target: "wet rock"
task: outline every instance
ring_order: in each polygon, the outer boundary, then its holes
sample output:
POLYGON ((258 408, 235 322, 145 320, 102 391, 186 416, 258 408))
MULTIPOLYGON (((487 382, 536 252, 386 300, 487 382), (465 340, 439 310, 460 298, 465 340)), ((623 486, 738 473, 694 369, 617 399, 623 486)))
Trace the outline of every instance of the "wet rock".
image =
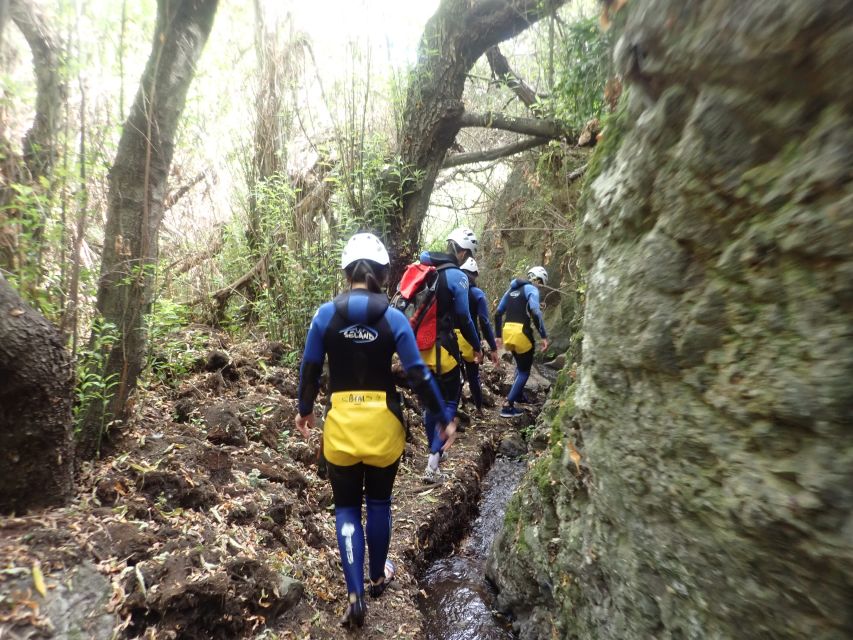
POLYGON ((561 370, 565 365, 567 361, 567 357, 565 353, 557 355, 554 359, 544 363, 544 366, 548 367, 555 370, 561 370))
MULTIPOLYGON (((53 628, 50 638, 77 638, 108 639, 113 637, 113 628, 120 623, 118 617, 107 610, 113 591, 112 586, 108 579, 99 573, 91 562, 84 561, 68 569, 44 577, 49 589, 44 597, 37 596, 39 612, 50 620, 53 628)), ((32 598, 32 580, 28 575, 27 579, 14 579, 4 583, 4 596, 14 601, 20 598, 32 598)), ((8 637, 13 638, 45 638, 44 630, 28 624, 17 624, 8 637)), ((0 625, 1 633, 4 625, 0 625)))
POLYGON ((223 403, 207 408, 201 411, 208 426, 207 439, 216 444, 243 446, 248 443, 246 431, 239 419, 237 412, 228 403, 223 403))
POLYGON ((488 408, 492 408, 497 406, 497 400, 495 394, 487 388, 483 388, 482 391, 483 406, 488 408))
POLYGON ((500 442, 499 453, 504 456, 511 458, 518 458, 524 456, 527 452, 527 447, 521 435, 517 433, 507 433, 500 442))
POLYGON ((525 387, 526 392, 531 396, 537 392, 547 392, 551 386, 551 382, 541 374, 538 371, 535 365, 531 371, 525 387))
POLYGON ((300 581, 285 575, 281 574, 278 579, 276 594, 280 599, 282 610, 288 610, 293 608, 301 599, 304 593, 304 586, 300 581))

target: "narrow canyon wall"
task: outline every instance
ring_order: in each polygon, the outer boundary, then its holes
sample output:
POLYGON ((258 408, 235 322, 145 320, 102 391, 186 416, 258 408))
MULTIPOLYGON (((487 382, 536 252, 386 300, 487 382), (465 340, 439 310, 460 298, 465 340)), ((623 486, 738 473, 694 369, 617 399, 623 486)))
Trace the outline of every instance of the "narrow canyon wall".
POLYGON ((853 635, 853 283, 853 2, 800 0, 717 1, 647 0, 627 2, 614 18, 619 35, 614 58, 627 87, 619 111, 608 120, 586 184, 582 234, 588 277, 582 363, 574 380, 565 370, 538 428, 550 431, 550 447, 538 460, 512 502, 488 572, 500 589, 499 606, 513 612, 522 638, 644 639, 649 638, 842 639, 853 635))

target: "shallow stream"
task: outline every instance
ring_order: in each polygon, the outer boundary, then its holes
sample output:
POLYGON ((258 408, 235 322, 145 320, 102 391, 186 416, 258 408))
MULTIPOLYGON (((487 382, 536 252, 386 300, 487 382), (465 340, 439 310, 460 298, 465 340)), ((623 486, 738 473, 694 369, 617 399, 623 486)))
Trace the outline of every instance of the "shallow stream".
POLYGON ((484 568, 495 536, 502 525, 506 504, 519 483, 526 467, 525 462, 498 458, 485 478, 479 516, 472 525, 470 533, 450 556, 436 560, 426 571, 420 583, 427 596, 421 598, 420 607, 425 619, 424 627, 427 640, 501 640, 513 638, 509 624, 494 615, 492 608, 495 592, 485 579, 484 568))

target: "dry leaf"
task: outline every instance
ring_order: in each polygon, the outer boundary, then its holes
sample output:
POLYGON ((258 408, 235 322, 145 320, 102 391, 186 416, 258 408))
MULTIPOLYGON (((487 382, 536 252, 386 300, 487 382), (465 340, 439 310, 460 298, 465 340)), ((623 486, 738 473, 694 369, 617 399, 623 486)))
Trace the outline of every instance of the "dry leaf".
POLYGON ((581 457, 579 453, 575 447, 571 442, 568 442, 569 450, 569 456, 576 466, 578 472, 580 472, 580 465, 581 457))
POLYGON ((16 308, 9 311, 9 315, 16 317, 20 316, 24 314, 24 310, 21 308, 16 308))
POLYGON ((46 597, 46 589, 43 572, 42 572, 39 561, 33 563, 32 571, 33 583, 36 590, 42 597, 46 597))

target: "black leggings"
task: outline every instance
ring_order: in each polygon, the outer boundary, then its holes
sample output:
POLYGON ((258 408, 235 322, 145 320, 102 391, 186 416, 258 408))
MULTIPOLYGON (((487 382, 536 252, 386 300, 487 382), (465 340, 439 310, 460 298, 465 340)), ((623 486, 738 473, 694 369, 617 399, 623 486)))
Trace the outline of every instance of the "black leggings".
POLYGON ((514 359, 519 370, 525 373, 529 373, 531 371, 534 359, 535 348, 531 348, 531 349, 521 354, 513 352, 514 359))
POLYGON ((389 500, 391 495, 400 460, 400 458, 387 467, 376 467, 362 463, 346 466, 339 466, 326 461, 336 507, 361 507, 365 492, 368 498, 375 500, 389 500))

